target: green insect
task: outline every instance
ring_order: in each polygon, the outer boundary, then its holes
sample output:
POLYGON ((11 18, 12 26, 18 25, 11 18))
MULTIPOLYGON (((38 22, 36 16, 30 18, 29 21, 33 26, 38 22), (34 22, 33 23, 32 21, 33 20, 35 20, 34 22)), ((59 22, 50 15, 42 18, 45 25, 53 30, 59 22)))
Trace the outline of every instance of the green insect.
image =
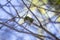
POLYGON ((33 19, 27 16, 24 18, 24 21, 27 21, 28 20, 31 24, 34 20, 33 19))

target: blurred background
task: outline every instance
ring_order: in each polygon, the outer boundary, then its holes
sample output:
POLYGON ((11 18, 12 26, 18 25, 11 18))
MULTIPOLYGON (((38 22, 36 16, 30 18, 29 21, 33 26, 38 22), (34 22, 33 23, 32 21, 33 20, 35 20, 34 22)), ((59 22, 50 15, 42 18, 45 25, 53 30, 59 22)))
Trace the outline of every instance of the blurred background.
POLYGON ((60 7, 59 9, 60 5, 60 1, 58 0, 52 0, 54 1, 50 0, 0 0, 0 40, 60 40, 60 7))

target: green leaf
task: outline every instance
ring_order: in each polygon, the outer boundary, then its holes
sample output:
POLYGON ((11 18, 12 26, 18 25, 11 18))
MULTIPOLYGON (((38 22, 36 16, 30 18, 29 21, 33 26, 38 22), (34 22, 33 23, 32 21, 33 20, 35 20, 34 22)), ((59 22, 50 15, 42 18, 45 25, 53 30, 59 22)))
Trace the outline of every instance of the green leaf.
POLYGON ((34 22, 33 21, 33 19, 28 16, 27 15, 24 19, 24 21, 29 20, 30 23, 34 22))

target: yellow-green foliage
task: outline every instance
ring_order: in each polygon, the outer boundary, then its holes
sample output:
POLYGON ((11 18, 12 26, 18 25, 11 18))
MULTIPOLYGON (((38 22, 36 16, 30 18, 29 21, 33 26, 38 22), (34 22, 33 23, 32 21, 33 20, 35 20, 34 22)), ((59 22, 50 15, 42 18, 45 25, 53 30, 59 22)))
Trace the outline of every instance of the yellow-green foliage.
POLYGON ((58 12, 60 12, 60 0, 48 0, 49 5, 54 8, 56 8, 54 9, 58 12))
POLYGON ((57 0, 56 4, 59 5, 60 5, 60 0, 57 0))
POLYGON ((60 0, 48 0, 49 4, 55 6, 56 5, 60 5, 60 0))

